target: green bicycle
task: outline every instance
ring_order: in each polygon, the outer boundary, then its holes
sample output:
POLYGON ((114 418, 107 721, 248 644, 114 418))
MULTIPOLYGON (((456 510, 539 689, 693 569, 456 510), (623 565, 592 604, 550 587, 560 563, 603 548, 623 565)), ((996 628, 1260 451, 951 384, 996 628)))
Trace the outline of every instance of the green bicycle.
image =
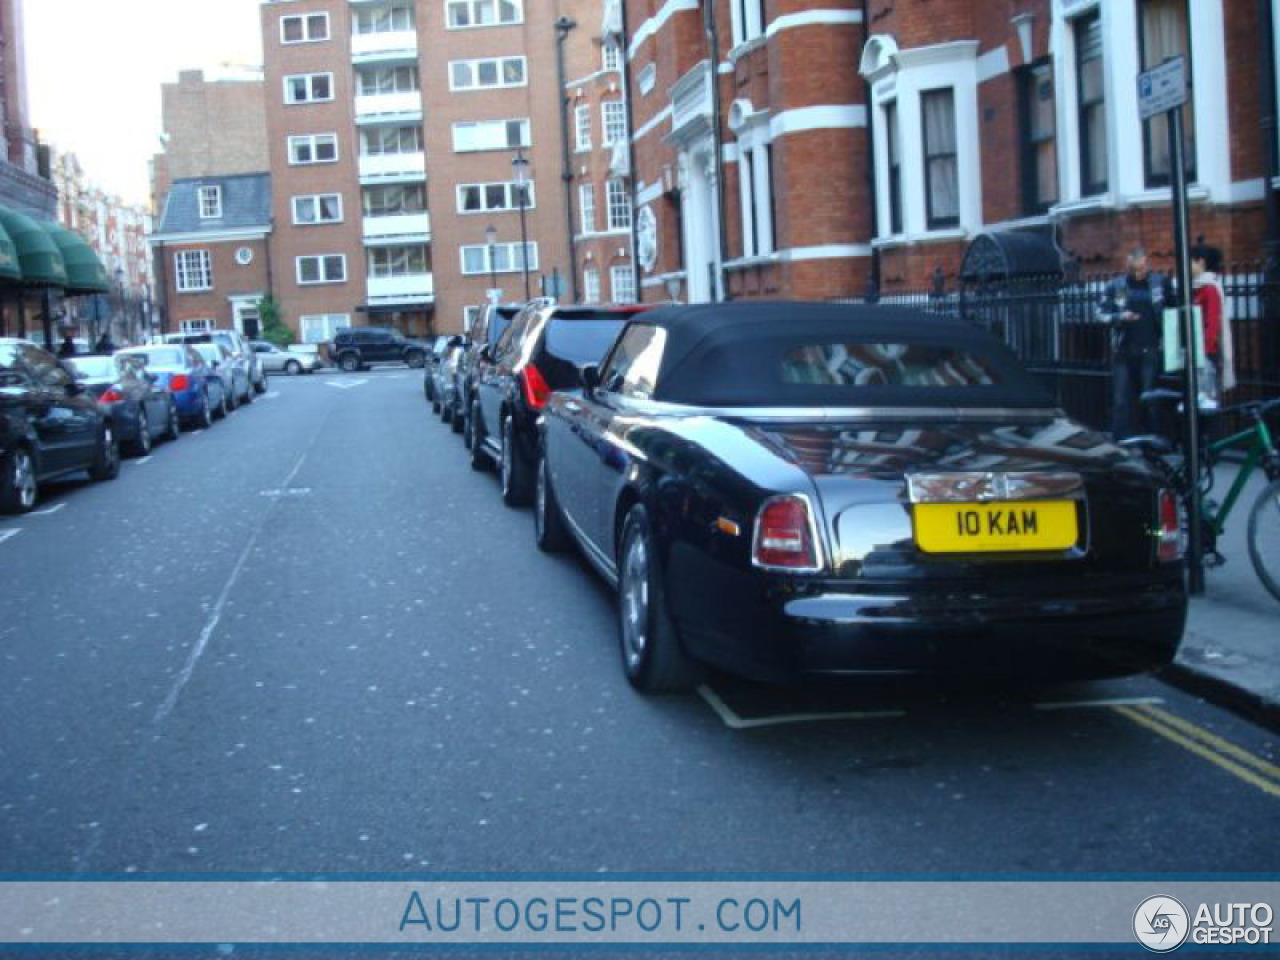
MULTIPOLYGON (((1226 561, 1217 548, 1219 538, 1224 534, 1228 520, 1257 470, 1265 472, 1268 482, 1255 498, 1249 513, 1247 535, 1250 556, 1257 575, 1269 592, 1280 602, 1280 451, 1266 422, 1266 414, 1280 407, 1280 397, 1272 400, 1245 403, 1202 415, 1202 419, 1233 413, 1240 413, 1252 422, 1248 428, 1225 438, 1203 444, 1199 482, 1202 497, 1201 526, 1202 543, 1206 566, 1218 567, 1226 561), (1227 451, 1241 451, 1245 457, 1223 499, 1218 503, 1210 498, 1215 480, 1215 467, 1223 463, 1227 451)), ((1187 474, 1187 460, 1164 438, 1156 436, 1140 436, 1123 441, 1122 445, 1142 450, 1167 479, 1189 513, 1191 479, 1187 474)), ((1153 390, 1142 395, 1143 404, 1176 404, 1182 402, 1182 394, 1169 390, 1153 390)))

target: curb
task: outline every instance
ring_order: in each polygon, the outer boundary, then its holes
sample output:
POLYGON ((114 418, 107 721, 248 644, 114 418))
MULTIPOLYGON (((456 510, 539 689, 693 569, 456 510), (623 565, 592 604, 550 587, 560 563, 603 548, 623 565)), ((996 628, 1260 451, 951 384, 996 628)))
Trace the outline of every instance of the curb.
POLYGON ((1223 708, 1267 729, 1280 733, 1280 701, 1231 682, 1219 675, 1175 662, 1157 672, 1156 678, 1169 685, 1223 708))

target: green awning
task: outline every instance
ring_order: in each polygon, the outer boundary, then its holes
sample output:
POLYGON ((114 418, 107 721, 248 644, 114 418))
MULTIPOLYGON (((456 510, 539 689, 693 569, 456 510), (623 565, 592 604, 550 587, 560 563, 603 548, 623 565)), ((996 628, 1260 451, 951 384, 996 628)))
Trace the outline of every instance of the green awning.
POLYGON ((0 207, 0 225, 8 234, 16 249, 22 272, 21 282, 28 285, 65 287, 68 281, 66 265, 60 250, 46 231, 31 217, 8 208, 0 207))
POLYGON ((51 238, 62 254, 67 273, 66 294, 110 294, 112 289, 106 268, 93 250, 79 234, 56 223, 42 220, 37 223, 51 238))
POLYGON ((22 273, 17 249, 12 239, 4 228, 0 226, 0 280, 16 282, 20 282, 22 278, 22 273))

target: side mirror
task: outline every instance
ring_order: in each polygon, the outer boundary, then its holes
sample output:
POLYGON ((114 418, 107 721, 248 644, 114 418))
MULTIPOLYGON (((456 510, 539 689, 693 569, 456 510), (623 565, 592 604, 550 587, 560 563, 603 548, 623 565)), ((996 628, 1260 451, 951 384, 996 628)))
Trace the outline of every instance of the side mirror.
POLYGON ((590 364, 580 368, 580 374, 585 391, 589 393, 598 388, 600 384, 600 370, 598 365, 590 364))

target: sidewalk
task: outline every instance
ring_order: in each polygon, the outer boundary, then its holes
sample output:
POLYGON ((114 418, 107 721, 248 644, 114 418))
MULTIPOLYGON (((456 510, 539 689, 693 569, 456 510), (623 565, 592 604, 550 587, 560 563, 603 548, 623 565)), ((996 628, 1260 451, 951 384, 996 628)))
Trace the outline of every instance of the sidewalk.
MULTIPOLYGON (((1161 674, 1163 680, 1275 729, 1280 729, 1280 604, 1259 581, 1250 559, 1245 535, 1248 515, 1258 491, 1266 484, 1265 475, 1257 474, 1234 509, 1226 533, 1218 547, 1228 561, 1224 566, 1206 571, 1206 593, 1192 600, 1187 629, 1176 663, 1161 674)), ((1220 499, 1226 492, 1234 472, 1220 469, 1211 498, 1220 499)))

